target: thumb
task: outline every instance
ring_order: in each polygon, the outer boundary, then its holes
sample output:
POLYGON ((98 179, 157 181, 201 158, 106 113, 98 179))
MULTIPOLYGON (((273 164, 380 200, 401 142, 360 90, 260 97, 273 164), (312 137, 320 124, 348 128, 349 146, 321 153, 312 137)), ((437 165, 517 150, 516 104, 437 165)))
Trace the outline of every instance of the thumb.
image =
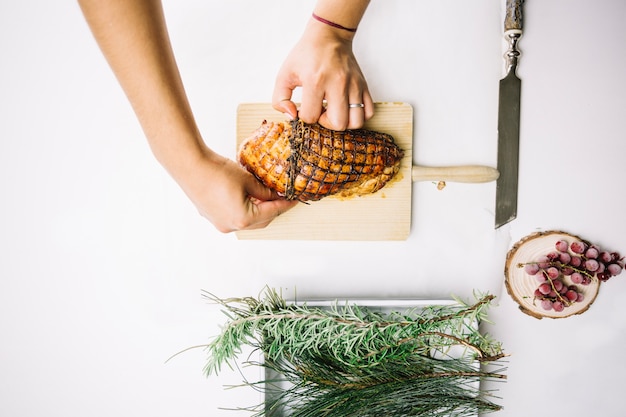
POLYGON ((253 223, 246 228, 248 229, 256 229, 263 228, 270 224, 274 219, 292 208, 297 204, 297 201, 280 200, 266 201, 253 205, 255 214, 253 223))
POLYGON ((265 186, 255 178, 252 175, 246 183, 245 189, 248 195, 252 198, 256 200, 265 201, 269 201, 279 199, 280 197, 275 191, 265 186))
POLYGON ((273 106, 276 110, 286 115, 291 120, 298 119, 298 113, 297 106, 290 100, 283 100, 273 106))
POLYGON ((296 87, 284 84, 279 81, 278 80, 274 90, 272 102, 273 108, 278 111, 287 115, 292 119, 296 119, 298 116, 298 112, 297 107, 291 99, 293 91, 296 87))

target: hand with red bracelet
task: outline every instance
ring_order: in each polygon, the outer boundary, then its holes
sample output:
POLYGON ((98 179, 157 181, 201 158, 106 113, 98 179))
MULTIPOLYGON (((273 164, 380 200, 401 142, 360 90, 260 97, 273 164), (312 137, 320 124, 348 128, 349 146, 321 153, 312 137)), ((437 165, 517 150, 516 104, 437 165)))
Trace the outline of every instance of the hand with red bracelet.
POLYGON ((352 42, 358 25, 369 3, 369 0, 353 0, 346 2, 338 2, 334 0, 319 0, 302 36, 284 62, 277 76, 272 102, 274 108, 294 118, 298 117, 306 123, 318 122, 325 127, 336 130, 360 128, 374 114, 373 103, 365 78, 352 51, 352 42), (292 100, 292 93, 298 87, 302 87, 302 102, 299 110, 292 100))

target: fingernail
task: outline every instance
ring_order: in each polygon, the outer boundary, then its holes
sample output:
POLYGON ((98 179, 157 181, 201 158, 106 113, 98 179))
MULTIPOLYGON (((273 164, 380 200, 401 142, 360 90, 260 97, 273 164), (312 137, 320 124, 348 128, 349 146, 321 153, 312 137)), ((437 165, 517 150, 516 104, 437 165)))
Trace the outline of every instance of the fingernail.
POLYGON ((284 112, 283 115, 289 120, 293 120, 293 116, 290 114, 286 112, 284 112))

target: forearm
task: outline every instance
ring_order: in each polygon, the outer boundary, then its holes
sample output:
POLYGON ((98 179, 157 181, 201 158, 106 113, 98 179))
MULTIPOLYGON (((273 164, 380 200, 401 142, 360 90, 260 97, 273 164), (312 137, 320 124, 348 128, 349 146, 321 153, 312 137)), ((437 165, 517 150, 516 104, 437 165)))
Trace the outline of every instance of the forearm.
POLYGON ((160 0, 78 0, 95 37, 134 109, 156 157, 178 183, 198 209, 200 213, 212 222, 217 229, 223 232, 264 227, 277 216, 293 207, 297 202, 278 199, 278 195, 265 187, 243 168, 234 162, 213 152, 204 144, 194 119, 172 51, 160 0))
POLYGON ((106 1, 90 0, 78 0, 87 21, 102 51, 128 98, 144 131, 153 152, 159 161, 175 178, 181 176, 192 160, 207 151, 199 133, 189 104, 184 89, 172 50, 160 1, 156 0, 110 0, 106 1))

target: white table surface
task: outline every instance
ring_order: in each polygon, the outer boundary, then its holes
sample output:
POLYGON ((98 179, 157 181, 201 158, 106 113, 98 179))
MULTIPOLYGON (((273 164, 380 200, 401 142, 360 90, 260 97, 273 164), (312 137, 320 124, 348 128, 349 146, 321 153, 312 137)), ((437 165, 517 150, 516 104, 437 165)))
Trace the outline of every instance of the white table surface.
MULTIPOLYGON (((561 320, 537 320, 521 313, 502 287, 504 258, 512 243, 535 231, 557 229, 580 235, 610 249, 626 252, 625 181, 626 57, 621 29, 626 18, 626 2, 619 0, 527 0, 519 75, 523 79, 518 219, 497 231, 493 227, 495 184, 449 184, 441 191, 432 182, 413 185, 413 224, 410 239, 402 242, 239 242, 234 235, 222 235, 203 219, 151 155, 130 107, 91 37, 75 2, 4 2, 0 7, 0 196, 0 416, 231 416, 248 414, 218 408, 252 405, 259 395, 244 389, 224 390, 222 385, 240 383, 240 374, 227 370, 218 378, 203 377, 204 352, 197 348, 163 365, 168 356, 191 345, 206 343, 224 320, 219 311, 200 296, 203 289, 223 297, 256 295, 266 284, 298 297, 421 298, 469 297, 475 289, 499 295, 488 329, 508 351, 508 382, 497 386, 503 409, 497 416, 622 416, 622 376, 626 368, 619 355, 626 342, 626 274, 603 284, 597 302, 583 315, 561 320)), ((355 50, 376 101, 408 101, 415 109, 414 163, 425 165, 482 164, 495 166, 498 84, 503 68, 501 0, 373 0, 356 36, 355 50)), ((201 131, 211 147, 228 156, 234 156, 236 105, 242 102, 269 102, 275 74, 300 33, 314 1, 166 1, 165 5, 176 54, 201 131)))

